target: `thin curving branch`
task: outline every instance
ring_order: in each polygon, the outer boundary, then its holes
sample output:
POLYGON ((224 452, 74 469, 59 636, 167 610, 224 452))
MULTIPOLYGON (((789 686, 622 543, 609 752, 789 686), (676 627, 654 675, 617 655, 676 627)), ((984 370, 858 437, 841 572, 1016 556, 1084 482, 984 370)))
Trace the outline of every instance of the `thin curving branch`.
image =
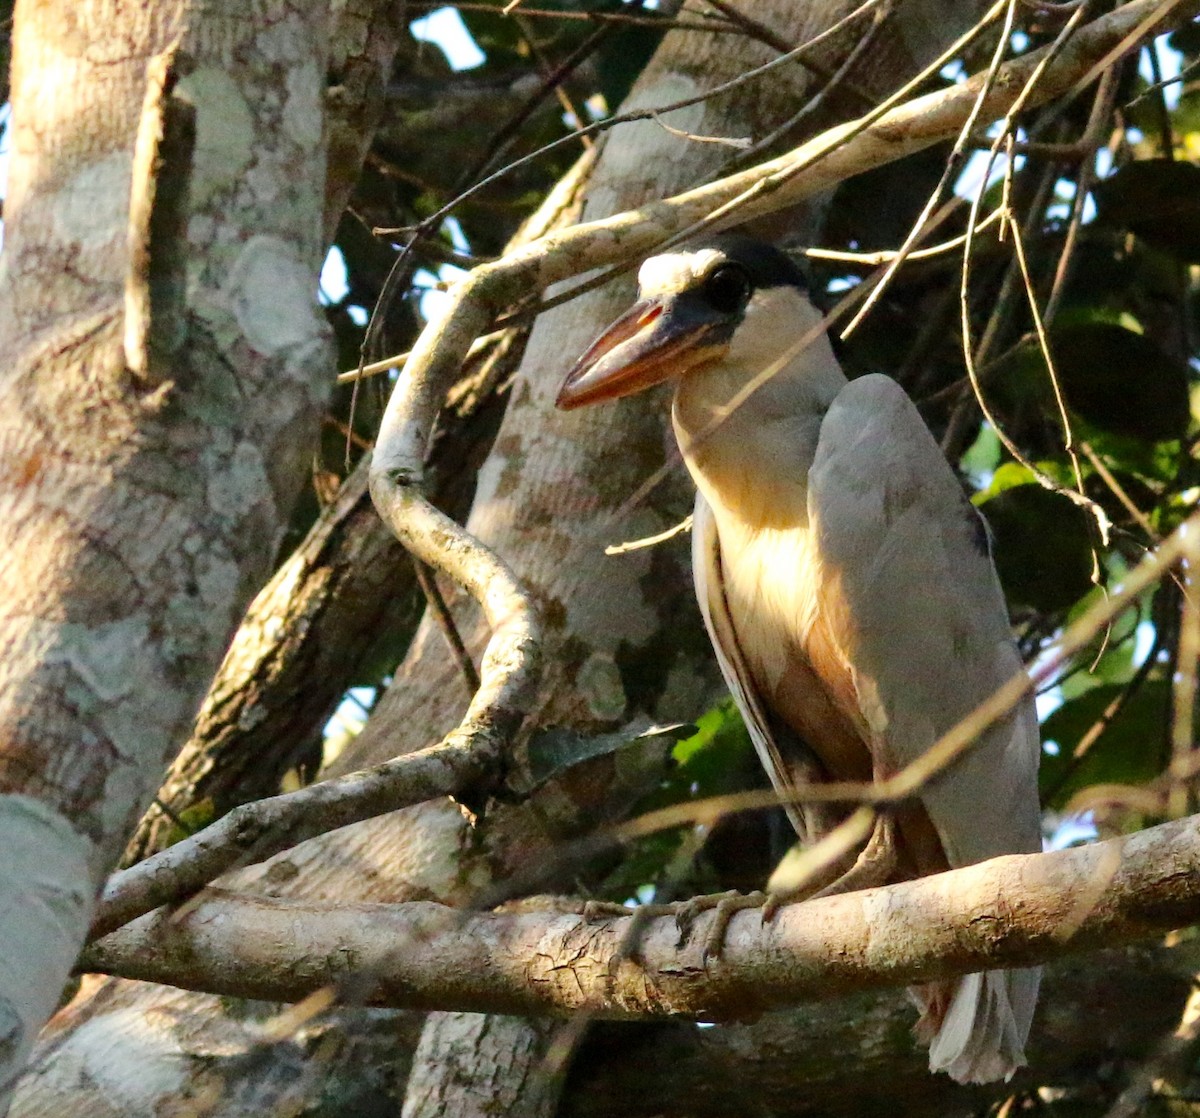
POLYGON ((230 869, 263 860, 302 841, 346 825, 444 795, 470 796, 495 775, 504 746, 519 726, 536 687, 540 666, 538 624, 525 596, 508 569, 449 520, 413 493, 408 504, 402 509, 401 543, 464 586, 479 601, 493 632, 481 663, 481 684, 462 723, 438 744, 380 765, 287 794, 239 807, 203 831, 111 878, 88 937, 95 938, 155 908, 187 898, 230 869))

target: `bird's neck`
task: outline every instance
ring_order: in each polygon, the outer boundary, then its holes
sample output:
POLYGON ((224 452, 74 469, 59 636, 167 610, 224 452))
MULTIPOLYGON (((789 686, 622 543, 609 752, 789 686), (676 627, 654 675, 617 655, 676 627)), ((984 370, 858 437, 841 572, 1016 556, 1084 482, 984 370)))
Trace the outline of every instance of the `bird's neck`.
POLYGON ((672 412, 676 435, 692 477, 720 522, 736 518, 745 529, 797 527, 807 522, 807 479, 816 451, 821 422, 835 396, 847 383, 823 333, 809 347, 747 395, 746 388, 771 363, 754 354, 753 363, 734 352, 718 366, 685 376, 677 388, 672 412))

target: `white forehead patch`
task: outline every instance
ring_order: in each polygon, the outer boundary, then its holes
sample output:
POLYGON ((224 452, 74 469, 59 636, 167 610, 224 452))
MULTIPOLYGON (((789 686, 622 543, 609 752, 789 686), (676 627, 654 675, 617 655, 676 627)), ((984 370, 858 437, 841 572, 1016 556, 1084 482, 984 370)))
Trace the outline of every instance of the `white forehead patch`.
POLYGON ((689 252, 670 252, 648 258, 641 266, 638 273, 639 290, 642 298, 682 291, 691 286, 716 262, 725 258, 720 252, 710 248, 689 252))

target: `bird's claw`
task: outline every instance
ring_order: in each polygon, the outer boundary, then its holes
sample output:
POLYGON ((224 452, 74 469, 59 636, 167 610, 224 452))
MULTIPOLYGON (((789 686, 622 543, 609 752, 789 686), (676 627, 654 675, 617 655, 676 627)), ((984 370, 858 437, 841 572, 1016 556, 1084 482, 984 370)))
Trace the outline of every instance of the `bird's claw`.
POLYGON ((721 958, 730 921, 738 912, 749 909, 760 909, 763 924, 769 923, 782 905, 792 899, 787 893, 742 892, 732 891, 700 896, 684 902, 639 905, 633 908, 607 902, 588 902, 583 905, 582 916, 588 920, 627 916, 631 919, 610 961, 610 972, 624 960, 636 960, 647 924, 654 918, 671 915, 674 919, 678 934, 677 949, 685 948, 693 937, 697 922, 704 913, 711 911, 714 917, 704 936, 703 959, 721 958))
POLYGON ((591 922, 597 920, 630 915, 637 910, 615 902, 588 900, 581 905, 580 914, 585 921, 591 922))
POLYGON ((736 891, 727 892, 697 897, 676 906, 675 919, 679 934, 678 947, 683 948, 691 939, 696 921, 702 913, 712 910, 713 918, 704 938, 703 956, 706 962, 709 958, 720 958, 723 952, 729 923, 738 912, 749 909, 759 909, 764 923, 769 921, 778 909, 781 898, 758 891, 743 894, 736 891))

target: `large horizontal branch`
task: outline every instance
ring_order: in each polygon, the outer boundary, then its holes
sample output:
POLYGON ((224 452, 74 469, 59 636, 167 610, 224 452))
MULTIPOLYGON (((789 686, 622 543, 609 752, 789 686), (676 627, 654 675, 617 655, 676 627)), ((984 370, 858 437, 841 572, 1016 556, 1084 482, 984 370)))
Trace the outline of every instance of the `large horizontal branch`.
POLYGON ((1040 1008, 1026 1051, 1031 1065, 1010 1081, 969 1088, 928 1072, 928 1058, 910 1033, 916 1011, 902 991, 878 991, 802 1005, 748 1022, 701 1030, 685 1020, 645 1024, 611 1023, 592 1027, 573 1064, 561 1118, 608 1118, 613 1098, 621 1098, 621 1118, 727 1118, 732 1114, 769 1115, 773 1118, 894 1118, 896 1114, 947 1117, 991 1113, 987 1105, 1034 1088, 1085 1089, 1094 1100, 1099 1067, 1104 1066, 1106 1086, 1119 1084, 1123 1065, 1143 1061, 1160 1037, 1172 1034, 1183 1012, 1198 957, 1193 943, 1170 949, 1150 944, 1072 956, 1049 965, 1042 980, 1040 1008))
POLYGON ((669 916, 647 922, 637 962, 620 956, 630 917, 596 919, 559 911, 466 913, 430 903, 321 905, 214 891, 181 919, 166 911, 148 915, 89 948, 80 968, 215 993, 295 1001, 326 985, 342 985, 356 997, 378 1005, 526 1014, 587 1012, 606 1017, 736 1019, 808 1000, 919 982, 1001 966, 1039 963, 1085 949, 1126 944, 1200 920, 1200 831, 1193 817, 1106 842, 1053 853, 1006 857, 917 881, 785 907, 765 926, 757 912, 742 912, 732 919, 721 958, 703 958, 703 930, 681 949, 669 916))

